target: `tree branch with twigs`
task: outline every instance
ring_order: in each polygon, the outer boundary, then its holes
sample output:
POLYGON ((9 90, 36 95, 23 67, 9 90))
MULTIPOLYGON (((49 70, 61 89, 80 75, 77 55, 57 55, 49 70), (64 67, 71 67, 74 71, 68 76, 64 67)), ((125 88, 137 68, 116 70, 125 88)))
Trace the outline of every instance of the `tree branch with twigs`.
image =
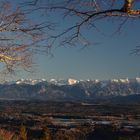
POLYGON ((96 25, 96 22, 100 20, 113 17, 114 18, 121 17, 122 21, 120 19, 120 23, 118 26, 118 32, 129 19, 139 19, 140 13, 140 9, 134 9, 133 4, 140 1, 136 0, 125 0, 121 1, 115 0, 86 0, 88 1, 82 0, 65 0, 53 1, 45 0, 47 1, 41 0, 29 0, 31 1, 26 1, 24 4, 29 7, 27 11, 29 13, 35 12, 36 11, 40 11, 44 10, 44 12, 49 13, 56 11, 62 13, 63 13, 64 18, 68 17, 78 19, 74 23, 65 29, 61 32, 55 35, 51 36, 54 40, 60 39, 60 45, 75 45, 80 42, 81 42, 82 39, 82 44, 86 46, 90 43, 82 33, 82 29, 84 28, 91 27, 94 29, 99 30, 96 25))
POLYGON ((28 19, 22 9, 17 5, 16 4, 16 8, 13 8, 12 3, 3 1, 0 5, 0 62, 1 64, 4 68, 4 72, 5 74, 12 73, 19 69, 24 70, 28 70, 32 67, 33 61, 32 62, 32 57, 34 53, 37 53, 37 49, 44 52, 46 51, 47 53, 47 45, 45 46, 41 44, 43 43, 40 43, 44 41, 44 29, 48 28, 49 29, 51 28, 51 24, 46 22, 42 23, 41 22, 37 23, 33 23, 32 21, 28 19))
MULTIPOLYGON (((129 19, 139 19, 140 13, 140 9, 135 9, 133 5, 139 0, 125 0, 121 1, 115 0, 64 0, 55 1, 45 0, 24 0, 20 5, 16 4, 13 9, 11 2, 1 2, 0 7, 0 62, 3 66, 4 63, 4 72, 9 73, 14 72, 18 69, 23 69, 28 70, 32 67, 33 61, 32 63, 32 58, 33 54, 38 53, 44 53, 44 52, 48 53, 50 49, 54 44, 54 43, 59 41, 59 45, 64 46, 74 46, 80 43, 84 46, 90 45, 90 42, 84 34, 82 30, 86 30, 90 28, 100 31, 97 26, 98 21, 108 18, 121 18, 120 22, 118 26, 118 30, 115 32, 120 32, 120 31, 129 19), (47 20, 47 17, 45 22, 40 21, 41 17, 36 16, 40 19, 35 21, 31 18, 39 11, 47 14, 47 16, 52 13, 52 12, 56 13, 59 12, 63 14, 63 18, 73 18, 75 19, 73 23, 68 25, 65 29, 58 32, 56 32, 54 25, 51 21, 47 20)), ((135 49, 138 51, 140 49, 135 49)))

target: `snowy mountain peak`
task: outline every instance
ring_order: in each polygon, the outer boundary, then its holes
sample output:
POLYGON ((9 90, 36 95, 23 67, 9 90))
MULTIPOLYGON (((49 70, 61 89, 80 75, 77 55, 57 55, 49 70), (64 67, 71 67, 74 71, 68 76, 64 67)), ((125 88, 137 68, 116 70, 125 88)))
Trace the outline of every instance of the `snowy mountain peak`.
POLYGON ((70 79, 72 78, 68 79, 68 84, 71 85, 78 83, 79 83, 79 81, 75 79, 70 79))
POLYGON ((118 83, 120 81, 117 79, 112 79, 111 82, 118 83))
POLYGON ((140 82, 140 78, 138 77, 136 77, 136 80, 139 84, 140 82))
POLYGON ((20 79, 18 80, 14 83, 19 84, 27 84, 34 85, 38 83, 46 81, 46 79, 20 79))
POLYGON ((122 83, 129 83, 129 79, 127 78, 125 79, 120 79, 118 80, 122 83))
POLYGON ((75 79, 70 78, 66 80, 62 79, 57 80, 55 79, 50 79, 50 83, 57 85, 72 85, 78 83, 79 83, 79 81, 75 79))

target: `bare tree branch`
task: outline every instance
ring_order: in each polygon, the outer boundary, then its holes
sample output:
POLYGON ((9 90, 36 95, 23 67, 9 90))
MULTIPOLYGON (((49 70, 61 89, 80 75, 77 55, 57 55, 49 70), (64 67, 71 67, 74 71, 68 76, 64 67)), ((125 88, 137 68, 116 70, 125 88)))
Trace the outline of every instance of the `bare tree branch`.
POLYGON ((45 22, 33 23, 28 19, 27 19, 25 14, 22 9, 17 6, 16 8, 13 8, 11 3, 4 1, 0 3, 0 62, 3 67, 4 65, 4 73, 12 73, 19 69, 30 69, 33 63, 32 61, 32 57, 34 50, 39 50, 47 53, 47 45, 42 45, 42 42, 46 39, 44 30, 47 29, 51 30, 52 28, 52 24, 48 22, 45 22))
POLYGON ((20 6, 17 5, 13 8, 11 3, 4 1, 0 3, 0 63, 5 67, 8 72, 12 72, 18 69, 30 69, 32 64, 32 55, 38 52, 40 53, 44 52, 49 53, 52 45, 56 42, 60 41, 60 45, 64 46, 67 45, 74 46, 79 43, 84 46, 90 45, 90 42, 86 36, 84 35, 83 30, 94 29, 100 31, 97 27, 96 23, 100 20, 110 18, 120 18, 124 20, 120 20, 117 31, 115 32, 119 32, 124 26, 126 22, 130 19, 139 19, 140 13, 140 9, 134 9, 133 5, 138 0, 124 0, 122 1, 114 0, 61 0, 57 1, 53 0, 52 1, 48 0, 25 0, 20 6), (52 12, 58 12, 63 13, 63 18, 75 18, 74 22, 66 27, 62 32, 62 30, 58 32, 54 29, 54 25, 51 21, 47 21, 47 16, 45 21, 35 21, 31 19, 31 18, 34 13, 39 11, 43 11, 48 15, 52 12))
POLYGON ((137 1, 138 0, 125 0, 121 1, 113 0, 86 0, 88 1, 80 0, 67 0, 53 1, 45 0, 47 1, 41 0, 31 0, 29 3, 29 1, 24 5, 30 6, 28 7, 26 11, 28 14, 36 11, 40 11, 44 10, 44 12, 48 13, 54 11, 58 11, 63 13, 65 18, 68 17, 77 18, 78 20, 72 25, 63 30, 62 32, 56 35, 50 36, 56 41, 57 39, 61 40, 59 45, 65 45, 65 44, 69 45, 73 45, 79 41, 80 39, 78 38, 84 38, 86 43, 87 42, 86 37, 83 36, 82 31, 83 28, 93 25, 93 29, 97 29, 96 25, 94 24, 99 20, 104 19, 108 17, 121 17, 125 19, 119 24, 119 28, 115 31, 119 33, 125 23, 130 19, 138 18, 139 20, 140 13, 140 9, 136 10, 137 9, 133 9, 133 3, 137 1))

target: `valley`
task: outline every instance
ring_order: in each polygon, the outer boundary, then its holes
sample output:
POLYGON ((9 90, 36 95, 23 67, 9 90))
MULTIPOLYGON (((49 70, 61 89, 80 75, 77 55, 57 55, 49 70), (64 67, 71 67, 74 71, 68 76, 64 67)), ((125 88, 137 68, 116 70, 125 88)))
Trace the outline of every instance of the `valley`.
POLYGON ((67 101, 42 101, 38 100, 34 101, 28 100, 23 100, 19 101, 15 100, 4 100, 6 101, 0 100, 0 128, 17 134, 18 136, 20 133, 20 128, 23 124, 27 130, 28 139, 30 140, 34 139, 35 140, 39 140, 42 134, 43 127, 47 127, 50 131, 51 139, 61 139, 55 134, 60 135, 62 140, 66 137, 71 137, 72 133, 75 140, 81 139, 85 139, 89 140, 93 139, 100 140, 104 137, 104 140, 108 140, 109 135, 113 135, 112 140, 116 140, 122 137, 127 139, 128 136, 133 139, 136 140, 135 137, 140 138, 140 104, 124 104, 108 103, 104 102, 100 103, 95 103, 67 101))

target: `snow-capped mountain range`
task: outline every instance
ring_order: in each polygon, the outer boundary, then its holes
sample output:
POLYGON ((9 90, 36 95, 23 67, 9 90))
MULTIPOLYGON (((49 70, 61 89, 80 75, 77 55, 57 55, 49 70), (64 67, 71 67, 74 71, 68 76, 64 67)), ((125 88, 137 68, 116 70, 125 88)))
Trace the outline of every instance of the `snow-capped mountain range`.
POLYGON ((48 81, 45 79, 22 79, 15 81, 8 81, 2 84, 0 84, 0 98, 17 99, 31 99, 52 100, 90 100, 105 98, 120 97, 137 96, 137 98, 135 99, 140 99, 140 79, 138 76, 137 78, 131 79, 125 78, 127 79, 121 79, 101 80, 78 80, 70 78, 66 80, 60 79, 61 80, 52 79, 48 81))
POLYGON ((106 85, 106 84, 111 82, 112 83, 123 83, 127 84, 133 82, 135 82, 140 83, 140 77, 137 77, 133 79, 124 78, 126 79, 119 79, 103 80, 97 80, 99 79, 91 80, 78 80, 71 78, 64 80, 66 79, 52 79, 48 80, 44 79, 20 79, 16 81, 5 81, 4 84, 25 84, 34 85, 39 83, 46 82, 56 85, 72 85, 77 84, 83 82, 88 82, 97 83, 101 83, 103 87, 104 86, 106 85))

